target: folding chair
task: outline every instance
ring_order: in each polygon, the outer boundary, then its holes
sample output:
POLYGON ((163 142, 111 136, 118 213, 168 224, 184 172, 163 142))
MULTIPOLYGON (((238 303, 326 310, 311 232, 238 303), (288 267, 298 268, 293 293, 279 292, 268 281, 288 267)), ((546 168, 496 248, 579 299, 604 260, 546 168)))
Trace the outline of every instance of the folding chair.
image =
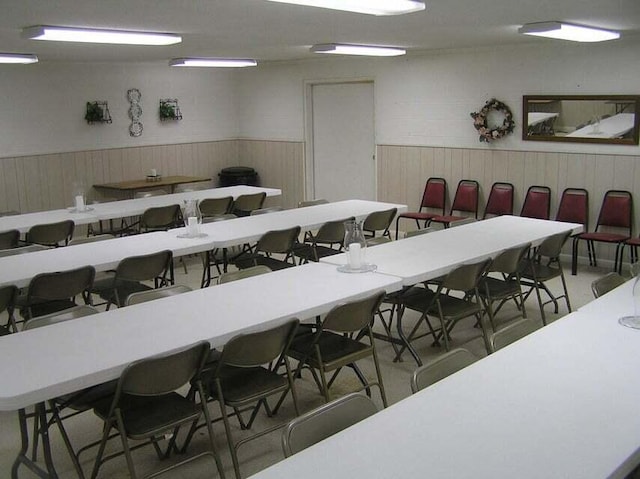
POLYGON ((445 214, 445 208, 447 189, 447 184, 445 179, 436 177, 432 177, 427 179, 421 200, 420 207, 418 212, 406 212, 399 215, 396 220, 396 240, 398 239, 399 223, 400 219, 411 219, 415 220, 416 228, 420 230, 420 221, 424 222, 423 227, 427 227, 432 218, 439 215, 442 216, 445 214))
POLYGON ((447 229, 452 223, 466 218, 468 216, 462 216, 454 215, 454 212, 467 213, 473 214, 473 218, 477 219, 478 207, 479 183, 474 180, 466 180, 462 179, 458 184, 452 205, 448 215, 437 216, 431 219, 429 223, 440 223, 447 229))
POLYGON ((485 208, 483 216, 485 220, 488 216, 513 215, 514 187, 511 183, 499 182, 495 182, 492 186, 490 192, 485 208))
POLYGON ((467 350, 463 348, 456 348, 441 355, 424 365, 416 369, 413 374, 411 380, 411 389, 414 394, 423 389, 463 369, 473 363, 477 361, 477 358, 467 350))
POLYGON ((550 187, 534 185, 528 188, 520 214, 521 217, 535 218, 548 220, 550 217, 550 202, 551 192, 550 187))

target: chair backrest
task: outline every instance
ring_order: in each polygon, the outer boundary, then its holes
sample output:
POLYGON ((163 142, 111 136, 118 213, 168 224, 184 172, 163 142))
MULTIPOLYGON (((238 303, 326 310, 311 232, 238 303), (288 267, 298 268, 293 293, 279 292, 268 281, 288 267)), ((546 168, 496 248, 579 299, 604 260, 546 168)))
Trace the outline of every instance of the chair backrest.
POLYGON ((455 211, 474 213, 474 217, 477 219, 479 186, 478 181, 462 179, 458 184, 451 208, 451 214, 455 211))
POLYGON ((295 334, 299 323, 298 319, 291 319, 285 323, 266 330, 250 333, 238 335, 234 337, 226 343, 221 354, 217 371, 219 371, 226 366, 249 368, 255 367, 279 360, 286 351, 295 334))
POLYGON ((611 272, 595 280, 591 284, 591 289, 595 298, 598 298, 603 295, 623 284, 627 281, 625 278, 619 274, 615 272, 611 272))
POLYGON ((8 249, 17 247, 19 242, 20 236, 20 231, 13 229, 15 230, 11 230, 0 232, 0 250, 4 249, 8 249))
POLYGON ((279 206, 275 206, 273 207, 261 208, 253 210, 250 213, 251 216, 254 216, 263 214, 267 214, 283 210, 283 208, 279 206))
POLYGON ((81 238, 74 238, 69 242, 69 246, 82 244, 91 243, 107 240, 116 238, 113 234, 101 234, 99 235, 94 235, 81 238))
POLYGON ((75 228, 75 223, 71 220, 65 220, 60 222, 36 225, 32 226, 26 234, 26 243, 38 244, 48 246, 56 246, 67 245, 71 239, 75 228))
POLYGON ((588 231, 589 213, 589 199, 587 190, 580 188, 566 188, 562 194, 555 220, 559 221, 577 223, 584 225, 584 232, 588 231))
POLYGON ((548 220, 550 217, 550 208, 551 192, 550 187, 534 185, 528 188, 520 214, 521 217, 535 218, 548 220))
POLYGON ((433 177, 427 178, 427 180, 420 205, 420 211, 423 208, 431 208, 441 210, 441 214, 444 215, 445 211, 446 198, 447 194, 447 184, 445 178, 433 177))
POLYGON ((27 291, 27 304, 33 304, 34 301, 52 301, 72 298, 82 293, 91 289, 95 275, 95 270, 93 266, 84 266, 82 267, 63 271, 38 274, 31 279, 27 291))
POLYGON ((328 200, 322 198, 318 199, 317 199, 301 201, 298 203, 298 207, 305 207, 319 205, 324 204, 328 204, 329 202, 328 200))
POLYGON ((0 312, 4 312, 15 305, 15 301, 17 297, 18 289, 16 286, 10 285, 0 287, 0 312))
POLYGON ((337 243, 341 245, 343 244, 345 235, 345 221, 353 221, 354 217, 328 222, 322 225, 314 237, 316 243, 331 243, 329 244, 337 243))
POLYGON ((409 231, 405 233, 405 238, 408 238, 421 235, 430 233, 436 231, 437 231, 437 229, 433 227, 429 227, 425 228, 409 231))
POLYGON ((385 292, 377 292, 367 297, 338 305, 331 309, 327 314, 322 324, 323 329, 344 333, 354 332, 359 331, 370 324, 385 295, 385 292))
POLYGON ((217 284, 223 284, 239 280, 272 272, 272 271, 268 266, 264 265, 257 265, 255 266, 235 271, 223 273, 218 277, 217 284))
POLYGON ((375 235, 375 232, 382 231, 382 235, 385 236, 389 234, 388 230, 397 212, 397 208, 393 208, 386 210, 373 212, 368 215, 364 221, 363 226, 363 230, 371 233, 375 235))
POLYGON ((15 255, 41 251, 49 249, 49 247, 43 245, 35 244, 30 245, 1 250, 0 251, 0 257, 12 256, 15 255))
POLYGON ((128 306, 142 303, 162 298, 168 297, 192 291, 190 287, 183 285, 173 285, 165 287, 133 293, 128 296, 125 301, 125 306, 128 306))
POLYGON ((139 191, 134 193, 134 199, 148 198, 149 197, 165 195, 167 194, 167 191, 163 189, 151 189, 153 190, 149 190, 139 191))
POLYGON ((159 277, 164 279, 170 271, 173 257, 171 250, 164 250, 156 253, 129 257, 121 260, 116 269, 115 280, 134 281, 140 281, 151 280, 159 277))
POLYGON ((626 229, 629 236, 631 236, 632 225, 633 203, 632 195, 629 191, 619 190, 610 190, 605 193, 597 222, 596 231, 602 226, 607 227, 613 227, 626 229))
POLYGON ((490 337, 490 344, 491 352, 497 351, 537 330, 538 329, 535 323, 528 319, 519 319, 500 330, 494 333, 490 337))
POLYGON ((91 315, 99 313, 99 311, 93 307, 88 305, 79 305, 64 310, 49 314, 30 319, 24 323, 23 330, 28 330, 46 326, 91 315))
POLYGON ((464 264, 457 267, 446 275, 441 284, 441 288, 465 292, 470 291, 477 287, 478 282, 487 270, 491 263, 491 259, 486 259, 474 263, 464 264))
POLYGON ((207 198, 203 199, 199 202, 198 206, 203 217, 208 217, 226 214, 230 212, 233 202, 233 197, 229 196, 228 197, 218 198, 207 198))
POLYGON ((559 233, 551 236, 545 239, 537 248, 536 253, 541 256, 546 257, 553 259, 558 258, 565 243, 571 234, 570 230, 569 232, 559 233))
POLYGON ((248 216, 251 211, 262 208, 266 197, 266 192, 256 193, 257 194, 242 195, 236 198, 233 205, 232 209, 232 213, 236 214, 236 216, 248 216))
POLYGON ((176 204, 157 207, 152 207, 145 210, 141 216, 140 225, 142 229, 151 230, 164 230, 178 226, 181 216, 181 210, 180 205, 176 204))
POLYGON ((203 341, 180 351, 160 356, 156 356, 144 359, 131 363, 123 372, 118 383, 115 402, 120 397, 122 393, 139 396, 156 396, 166 394, 176 390, 187 383, 199 373, 210 351, 209 343, 203 341))
POLYGON ((443 354, 431 361, 415 370, 411 379, 411 387, 413 394, 439 381, 477 361, 477 358, 467 350, 463 348, 457 348, 443 354))
POLYGON ((502 215, 513 215, 514 187, 511 183, 500 182, 496 182, 492 185, 485 209, 483 218, 485 218, 489 215, 497 216, 502 215))
POLYGON ((286 458, 321 441, 375 414, 379 410, 369 397, 356 393, 352 393, 323 405, 296 418, 287 424, 283 431, 282 438, 282 446, 286 458))
POLYGON ((502 273, 506 275, 512 275, 518 271, 522 261, 529 251, 532 244, 529 243, 524 245, 508 249, 503 251, 495 257, 491 263, 489 270, 495 272, 502 273))
POLYGON ((298 226, 292 228, 281 230, 274 230, 264 233, 257 244, 256 250, 267 253, 281 253, 285 254, 291 252, 292 249, 302 229, 298 226))

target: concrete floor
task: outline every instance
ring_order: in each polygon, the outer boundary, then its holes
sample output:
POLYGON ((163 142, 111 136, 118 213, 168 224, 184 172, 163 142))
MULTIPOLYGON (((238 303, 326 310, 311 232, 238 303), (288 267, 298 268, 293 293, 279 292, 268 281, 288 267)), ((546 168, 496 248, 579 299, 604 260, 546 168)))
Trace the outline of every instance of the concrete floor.
MULTIPOLYGON (((378 350, 387 395, 390 405, 410 395, 409 379, 417 364, 405 353, 403 362, 393 362, 393 351, 389 343, 377 342, 378 350)), ((280 443, 280 432, 276 431, 242 447, 239 453, 242 475, 246 477, 284 458, 280 443)), ((0 413, 0 478, 9 477, 12 463, 20 443, 16 413, 0 413)), ((567 275, 572 306, 575 310, 593 299, 590 287, 592 281, 609 270, 581 265, 578 276, 567 275)), ((66 422, 73 444, 82 445, 98 439, 101 433, 101 423, 92 412, 86 412, 66 422)), ((454 329, 452 347, 463 346, 479 357, 485 356, 484 345, 472 320, 464 320, 454 329)), ((307 411, 323 403, 322 399, 309 374, 296 382, 301 411, 307 411)), ((160 462, 150 446, 134 452, 134 459, 140 475, 149 473, 184 457, 178 456, 160 462)), ((76 477, 57 430, 53 428, 51 436, 55 464, 60 478, 72 478, 76 477)), ((213 461, 206 458, 194 462, 188 469, 180 469, 163 477, 186 477, 193 478, 217 476, 213 461)), ((180 264, 176 266, 177 283, 198 287, 202 270, 198 257, 187 258, 189 274, 185 274, 180 264)), ((262 427, 290 420, 295 416, 290 399, 285 402, 276 418, 268 418, 262 413, 253 429, 258 430, 262 427)), ((233 471, 222 424, 216 422, 214 430, 227 477, 233 477, 233 471)), ((109 462, 102 467, 99 477, 108 478, 129 478, 124 458, 120 457, 109 462)), ((334 395, 340 395, 356 388, 358 384, 351 371, 344 371, 332 389, 334 395)), ((423 362, 443 352, 443 348, 432 346, 428 338, 416 341, 415 346, 423 362)), ((201 429, 187 454, 197 453, 206 447, 205 429, 201 429)), ((534 295, 527 301, 527 311, 530 317, 541 325, 538 306, 534 295)), ((499 327, 509 321, 516 309, 504 307, 496 319, 499 327)), ((90 475, 95 450, 90 450, 81 458, 85 474, 90 475)), ((567 312, 562 302, 560 312, 556 316, 549 308, 547 316, 550 321, 557 320, 567 312)), ((211 403, 209 407, 213 415, 219 418, 220 412, 217 403, 211 403)), ((240 438, 245 434, 235 426, 233 438, 240 438)), ((364 364, 365 373, 372 377, 372 364, 364 364)), ((405 322, 406 328, 410 330, 414 323, 409 316, 405 322)), ((31 473, 22 468, 19 477, 31 477, 31 473)), ((118 440, 113 440, 110 449, 115 451, 120 445, 118 440)), ((379 396, 374 388, 373 397, 381 407, 379 396)), ((552 285, 552 290, 559 291, 559 283, 552 285)), ((565 260, 565 271, 569 264, 565 260)))

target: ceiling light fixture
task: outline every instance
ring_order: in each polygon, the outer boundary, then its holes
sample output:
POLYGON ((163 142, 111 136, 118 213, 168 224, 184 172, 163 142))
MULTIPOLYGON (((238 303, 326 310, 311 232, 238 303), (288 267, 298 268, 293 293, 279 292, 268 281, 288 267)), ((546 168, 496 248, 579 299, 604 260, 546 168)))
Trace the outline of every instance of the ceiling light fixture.
POLYGON ((215 58, 176 58, 169 61, 169 66, 188 67, 236 68, 256 66, 257 64, 256 60, 250 59, 215 58))
POLYGON ((5 53, 0 53, 0 64, 26 64, 37 63, 38 59, 36 55, 32 54, 27 54, 5 53))
POLYGON ((620 37, 619 32, 592 27, 565 23, 556 21, 542 22, 526 24, 519 28, 518 32, 524 34, 566 40, 581 42, 598 42, 616 39, 620 37))
POLYGON ((310 51, 314 53, 332 54, 345 55, 374 56, 398 56, 406 54, 406 50, 401 48, 364 45, 344 44, 321 44, 315 45, 310 48, 310 51))
POLYGON ((131 31, 66 27, 46 26, 40 25, 25 28, 22 32, 22 36, 29 39, 40 40, 111 44, 150 45, 170 45, 182 42, 181 36, 175 34, 131 31))
POLYGON ((273 2, 284 3, 307 6, 331 9, 359 13, 375 15, 397 15, 410 13, 425 10, 425 4, 423 0, 269 0, 273 2))

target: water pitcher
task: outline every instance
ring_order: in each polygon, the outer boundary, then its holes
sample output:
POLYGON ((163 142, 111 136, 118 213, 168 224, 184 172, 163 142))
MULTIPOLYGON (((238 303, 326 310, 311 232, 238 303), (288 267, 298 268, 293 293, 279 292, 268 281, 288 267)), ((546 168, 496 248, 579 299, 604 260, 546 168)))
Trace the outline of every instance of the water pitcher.
POLYGON ((202 221, 202 216, 198 205, 198 201, 194 199, 195 200, 185 200, 184 204, 183 213, 184 222, 187 229, 187 234, 190 236, 198 236, 200 233, 200 225, 202 221))
POLYGON ((347 253, 349 267, 352 269, 361 269, 365 263, 366 241, 362 227, 362 222, 353 220, 345 221, 345 231, 344 248, 347 253))

